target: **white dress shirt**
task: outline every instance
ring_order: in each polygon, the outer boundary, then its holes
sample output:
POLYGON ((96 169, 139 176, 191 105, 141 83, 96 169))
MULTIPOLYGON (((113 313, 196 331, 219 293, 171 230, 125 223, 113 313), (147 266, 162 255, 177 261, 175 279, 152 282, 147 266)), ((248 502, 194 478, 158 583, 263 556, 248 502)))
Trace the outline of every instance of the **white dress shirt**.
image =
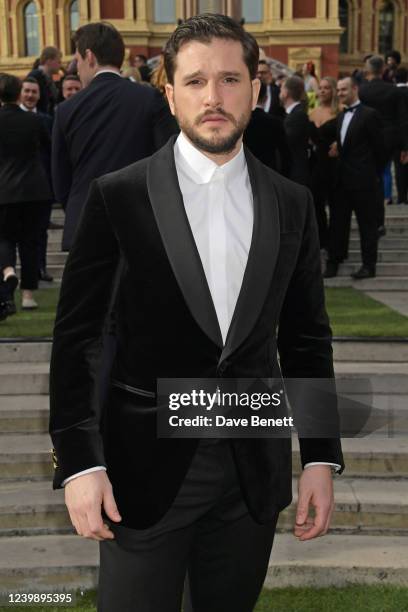
MULTIPOLYGON (((191 144, 182 131, 174 144, 175 166, 187 216, 201 260, 216 312, 224 344, 228 332, 242 283, 251 243, 254 216, 252 191, 249 178, 246 161, 242 145, 234 158, 220 166, 210 159, 191 144)), ((101 465, 73 475, 63 481, 63 485, 79 475, 106 468, 101 465)), ((340 465, 320 462, 339 469, 340 465)), ((305 464, 305 468, 319 462, 305 464)))
POLYGON ((37 113, 37 107, 35 107, 31 110, 28 108, 22 103, 19 104, 20 108, 26 112, 32 112, 37 113))
POLYGON ((290 114, 295 107, 301 104, 300 100, 295 102, 292 103, 292 104, 285 108, 285 110, 286 114, 290 114))
POLYGON ((359 100, 349 107, 349 108, 354 110, 349 110, 345 112, 343 121, 341 127, 340 133, 340 137, 341 145, 345 144, 344 143, 349 126, 353 118, 355 113, 355 109, 361 104, 360 100, 359 100))

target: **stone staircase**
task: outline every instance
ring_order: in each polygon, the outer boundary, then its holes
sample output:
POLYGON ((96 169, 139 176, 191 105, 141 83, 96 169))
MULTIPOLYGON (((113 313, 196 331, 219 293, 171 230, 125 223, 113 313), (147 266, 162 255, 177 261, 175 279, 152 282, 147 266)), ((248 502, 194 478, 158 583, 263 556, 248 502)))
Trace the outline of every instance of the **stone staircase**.
MULTIPOLYGON (((47 433, 48 421, 48 388, 50 343, 2 342, 0 346, 0 488, 0 557, 1 591, 64 588, 90 588, 95 586, 97 577, 98 543, 75 536, 64 503, 63 490, 52 491, 51 481, 53 469, 50 454, 51 442, 47 433)), ((343 476, 335 478, 336 508, 330 534, 311 542, 298 543, 292 534, 295 503, 281 514, 266 584, 270 586, 299 585, 342 585, 349 581, 368 583, 406 584, 408 580, 408 435, 388 439, 384 435, 369 438, 345 439, 343 444, 347 468, 343 476)), ((408 415, 408 342, 381 343, 339 342, 335 344, 336 369, 340 378, 346 376, 375 377, 376 384, 374 405, 387 411, 388 396, 392 391, 393 403, 403 415, 408 415)), ((299 472, 299 453, 296 442, 293 453, 295 474, 299 472)))
POLYGON ((329 287, 353 287, 367 291, 408 291, 408 205, 392 205, 386 207, 386 223, 387 235, 379 240, 379 248, 377 270, 377 277, 373 279, 368 279, 361 281, 354 281, 349 275, 361 265, 360 243, 357 223, 354 217, 352 221, 349 249, 349 257, 347 261, 340 265, 338 276, 332 279, 325 279, 325 285, 329 287))

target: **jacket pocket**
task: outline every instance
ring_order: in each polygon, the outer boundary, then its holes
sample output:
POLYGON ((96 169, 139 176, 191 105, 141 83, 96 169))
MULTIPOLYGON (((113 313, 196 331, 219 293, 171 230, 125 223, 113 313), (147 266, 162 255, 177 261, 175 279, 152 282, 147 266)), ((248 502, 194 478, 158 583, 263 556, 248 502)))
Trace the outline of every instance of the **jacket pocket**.
POLYGON ((132 386, 115 379, 111 379, 111 385, 139 396, 142 397, 152 399, 156 399, 156 393, 148 390, 132 386))

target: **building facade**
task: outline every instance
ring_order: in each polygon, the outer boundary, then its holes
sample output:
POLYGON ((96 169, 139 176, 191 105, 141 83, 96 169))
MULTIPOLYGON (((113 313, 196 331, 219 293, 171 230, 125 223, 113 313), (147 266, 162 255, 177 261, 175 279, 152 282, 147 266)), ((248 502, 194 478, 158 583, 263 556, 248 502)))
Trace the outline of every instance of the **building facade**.
POLYGON ((245 27, 254 35, 267 54, 295 69, 310 59, 315 63, 318 75, 337 75, 339 70, 347 71, 360 64, 363 56, 371 52, 385 51, 395 47, 401 50, 407 60, 407 28, 408 0, 140 0, 0 0, 0 72, 26 73, 44 46, 53 44, 62 50, 66 62, 72 57, 71 33, 80 25, 99 20, 108 20, 122 32, 127 46, 127 59, 139 52, 151 57, 157 55, 177 22, 199 12, 221 12, 245 21, 245 27))

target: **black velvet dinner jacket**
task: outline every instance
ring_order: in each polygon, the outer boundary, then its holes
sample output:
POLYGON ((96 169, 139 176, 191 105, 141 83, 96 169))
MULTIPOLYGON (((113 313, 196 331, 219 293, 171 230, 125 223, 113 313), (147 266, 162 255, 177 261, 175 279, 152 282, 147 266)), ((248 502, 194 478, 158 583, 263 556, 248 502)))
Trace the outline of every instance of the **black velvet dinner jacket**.
MULTIPOLYGON (((155 402, 146 396, 156 390, 156 378, 241 378, 278 376, 293 377, 333 378, 331 333, 325 308, 319 246, 311 196, 305 188, 286 179, 261 164, 249 151, 245 150, 254 203, 254 228, 245 274, 225 346, 197 248, 186 215, 175 168, 174 137, 154 155, 94 181, 65 267, 55 326, 50 379, 51 414, 49 427, 56 454, 55 489, 70 475, 95 465, 106 465, 124 526, 143 529, 157 522, 169 508, 195 454, 197 439, 157 439, 155 402), (117 351, 111 373, 111 385, 102 415, 98 413, 98 371, 102 349, 102 335, 111 301, 113 284, 120 259, 122 264, 115 309, 117 351)), ((231 441, 241 486, 249 510, 257 522, 267 522, 291 502, 291 442, 289 438, 237 439, 231 441)), ((343 464, 339 439, 301 439, 301 462, 324 461, 343 464)))

